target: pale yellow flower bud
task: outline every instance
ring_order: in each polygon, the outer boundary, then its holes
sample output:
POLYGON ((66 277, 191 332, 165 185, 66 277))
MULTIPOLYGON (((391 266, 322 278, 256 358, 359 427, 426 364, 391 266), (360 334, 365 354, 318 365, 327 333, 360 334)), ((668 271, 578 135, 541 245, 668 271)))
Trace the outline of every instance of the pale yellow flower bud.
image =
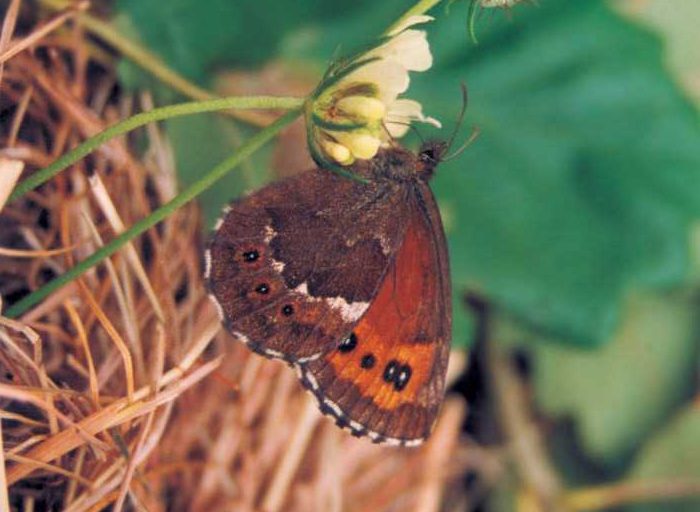
POLYGON ((349 149, 345 146, 328 140, 321 141, 322 148, 327 155, 341 165, 350 165, 354 160, 354 159, 349 149))
POLYGON ((333 136, 342 144, 347 147, 355 158, 364 159, 370 159, 377 153, 381 144, 381 140, 377 137, 365 133, 339 132, 333 132, 333 136))
POLYGON ((377 121, 383 119, 386 113, 386 107, 384 103, 378 99, 370 97, 360 96, 351 96, 340 99, 337 103, 337 108, 348 115, 363 119, 370 121, 377 121))

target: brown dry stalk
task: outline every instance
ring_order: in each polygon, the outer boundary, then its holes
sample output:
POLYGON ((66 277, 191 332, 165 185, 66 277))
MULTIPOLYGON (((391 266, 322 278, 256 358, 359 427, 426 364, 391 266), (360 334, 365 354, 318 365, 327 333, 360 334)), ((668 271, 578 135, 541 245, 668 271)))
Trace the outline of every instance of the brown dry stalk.
POLYGON ((3 441, 2 422, 0 419, 0 510, 10 511, 8 490, 6 472, 5 453, 5 449, 3 441))
POLYGON ((539 433, 530 415, 521 383, 494 343, 490 340, 487 344, 487 360, 498 413, 513 454, 514 462, 520 476, 527 486, 527 491, 533 493, 534 500, 542 509, 554 512, 567 509, 560 501, 563 490, 556 471, 552 465, 539 433))
MULTIPOLYGON (((77 15, 79 12, 87 10, 89 6, 89 1, 85 0, 76 3, 35 29, 36 30, 5 50, 5 44, 0 45, 3 50, 0 54, 0 65, 2 65, 7 61, 19 53, 27 49, 43 38, 51 32, 55 30, 71 18, 77 15)), ((20 2, 15 1, 11 7, 20 2)), ((5 23, 3 29, 3 36, 5 33, 5 23)), ((16 16, 16 8, 14 12, 16 16)))
POLYGON ((293 434, 288 448, 275 474, 263 500, 263 509, 270 512, 276 512, 281 509, 289 487, 309 442, 311 435, 319 420, 319 413, 314 399, 307 394, 301 417, 293 434))
POLYGON ((134 383, 134 374, 132 358, 126 343, 118 331, 97 302, 82 278, 76 280, 82 295, 97 318, 100 323, 114 343, 122 359, 126 381, 127 397, 129 401, 133 401, 135 384, 134 383))
MULTIPOLYGON (((20 0, 11 0, 6 12, 5 15, 2 26, 2 30, 0 34, 0 52, 4 53, 5 49, 8 45, 14 31, 20 7, 20 0)), ((2 84, 2 80, 4 72, 4 60, 0 60, 0 87, 2 84)))
MULTIPOLYGON (((204 365, 157 395, 153 399, 133 401, 122 399, 87 417, 76 425, 78 432, 72 429, 62 430, 28 452, 25 458, 32 461, 32 464, 44 464, 61 456, 83 444, 84 440, 79 431, 93 435, 129 421, 134 418, 144 415, 167 402, 175 399, 178 395, 213 371, 221 363, 218 359, 204 365)), ((8 472, 8 483, 11 484, 26 476, 33 471, 32 465, 13 466, 8 472)), ((0 386, 0 395, 4 388, 0 386)))
POLYGON ((24 167, 24 163, 18 160, 16 160, 0 157, 0 213, 5 205, 5 204, 20 176, 24 167))
POLYGON ((700 497, 700 480, 684 479, 675 479, 671 480, 626 481, 615 484, 571 491, 565 496, 565 502, 572 510, 577 511, 604 510, 632 503, 645 503, 651 501, 666 501, 680 498, 695 497, 700 497))

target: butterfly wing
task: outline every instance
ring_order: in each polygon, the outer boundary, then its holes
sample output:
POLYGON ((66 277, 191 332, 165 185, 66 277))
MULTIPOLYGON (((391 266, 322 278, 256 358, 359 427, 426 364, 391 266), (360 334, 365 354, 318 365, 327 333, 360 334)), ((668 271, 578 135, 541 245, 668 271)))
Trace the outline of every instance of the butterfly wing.
POLYGON ((344 178, 326 170, 314 169, 268 186, 232 204, 217 228, 206 255, 206 278, 211 296, 218 307, 226 329, 258 353, 292 362, 308 360, 333 347, 354 325, 366 310, 403 236, 406 224, 405 188, 391 183, 364 183, 344 178))
POLYGON ((349 334, 337 347, 317 360, 296 366, 304 385, 316 396, 323 412, 334 417, 339 426, 349 428, 354 435, 368 435, 376 442, 408 446, 420 444, 430 433, 443 399, 451 333, 451 303, 449 271, 444 233, 436 204, 428 186, 420 183, 413 198, 410 219, 404 238, 370 308, 349 334))

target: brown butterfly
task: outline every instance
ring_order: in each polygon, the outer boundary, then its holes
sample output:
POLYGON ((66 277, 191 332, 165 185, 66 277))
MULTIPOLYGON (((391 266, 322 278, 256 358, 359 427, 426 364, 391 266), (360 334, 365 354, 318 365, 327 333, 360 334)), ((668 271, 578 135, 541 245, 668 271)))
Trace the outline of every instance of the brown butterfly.
POLYGON ((417 446, 429 436, 443 399, 451 335, 451 297, 448 256, 442 222, 428 182, 448 145, 430 142, 417 154, 397 146, 381 150, 372 160, 358 161, 349 169, 359 180, 350 179, 319 167, 268 186, 232 204, 218 224, 206 256, 206 281, 226 329, 255 352, 284 360, 295 367, 304 386, 317 398, 322 412, 335 418, 336 423, 357 436, 369 436, 374 442, 406 446, 417 446))

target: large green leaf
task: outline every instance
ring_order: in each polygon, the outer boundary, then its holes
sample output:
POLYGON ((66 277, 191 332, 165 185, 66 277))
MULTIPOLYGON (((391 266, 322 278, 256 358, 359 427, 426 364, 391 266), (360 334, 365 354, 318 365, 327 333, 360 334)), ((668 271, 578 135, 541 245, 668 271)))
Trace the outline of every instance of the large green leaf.
MULTIPOLYGON (((700 481, 700 405, 688 408, 679 415, 644 447, 629 476, 629 480, 633 482, 656 482, 673 480, 678 481, 700 481)), ((669 499, 659 503, 629 507, 632 512, 697 512, 700 508, 700 496, 673 500, 669 499)))
POLYGON ((463 21, 454 16, 434 26, 436 60, 435 73, 417 78, 421 98, 429 112, 449 121, 457 107, 457 84, 465 79, 470 89, 469 122, 481 127, 481 138, 458 160, 444 164, 434 186, 441 200, 453 207, 458 220, 450 236, 455 283, 478 290, 528 323, 580 345, 596 345, 608 340, 614 327, 623 295, 633 285, 677 285, 686 277, 689 223, 700 214, 700 132, 697 114, 664 72, 660 44, 653 36, 621 20, 600 2, 548 2, 537 8, 516 10, 512 22, 494 20, 480 32, 481 46, 469 46, 459 37, 463 21))
MULTIPOLYGON (((231 119, 216 115, 205 114, 168 120, 164 125, 174 152, 179 176, 183 186, 187 186, 201 178, 204 174, 233 153, 244 140, 252 135, 252 129, 234 123, 231 119)), ((269 160, 269 150, 263 149, 244 161, 240 167, 226 176, 213 187, 205 191, 199 199, 207 227, 212 227, 221 213, 222 207, 244 192, 256 189, 270 179, 273 174, 269 160)))
POLYGON ((293 3, 252 0, 117 0, 117 11, 120 15, 122 26, 130 25, 146 46, 160 56, 174 69, 193 80, 206 83, 216 69, 234 66, 249 66, 259 64, 275 56, 280 42, 287 32, 313 20, 333 19, 367 5, 369 1, 345 0, 330 2, 315 0, 301 0, 293 3))

